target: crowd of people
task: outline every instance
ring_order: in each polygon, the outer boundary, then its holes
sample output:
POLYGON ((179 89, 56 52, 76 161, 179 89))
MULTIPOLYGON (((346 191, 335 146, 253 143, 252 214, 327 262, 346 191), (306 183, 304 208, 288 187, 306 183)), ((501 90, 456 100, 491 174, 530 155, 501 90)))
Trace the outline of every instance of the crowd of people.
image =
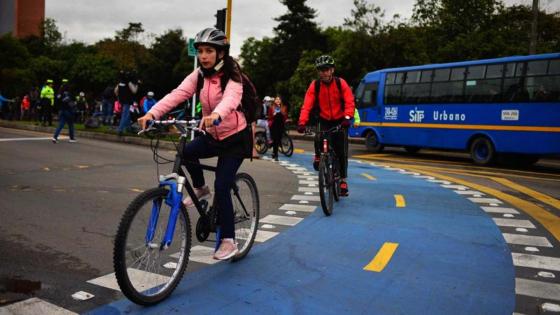
MULTIPOLYGON (((130 131, 137 118, 145 114, 157 101, 153 92, 140 93, 139 86, 141 82, 135 78, 132 72, 120 71, 119 82, 115 85, 109 85, 98 95, 89 94, 77 89, 65 77, 58 82, 52 79, 47 79, 41 87, 35 86, 24 94, 13 98, 8 98, 0 93, 0 119, 28 121, 44 126, 53 126, 53 119, 58 121, 60 125, 68 124, 72 130, 74 123, 82 123, 88 128, 94 128, 101 125, 112 126, 121 136, 125 131, 130 131)), ((58 131, 53 138, 54 143, 58 135, 58 131)))

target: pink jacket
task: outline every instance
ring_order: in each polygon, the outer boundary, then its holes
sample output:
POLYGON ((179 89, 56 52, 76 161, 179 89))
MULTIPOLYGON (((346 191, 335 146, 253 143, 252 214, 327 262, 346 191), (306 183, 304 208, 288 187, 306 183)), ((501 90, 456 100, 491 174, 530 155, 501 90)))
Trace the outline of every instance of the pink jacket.
MULTIPOLYGON (((247 124, 243 113, 237 110, 242 98, 242 83, 229 80, 223 93, 220 84, 220 77, 223 73, 219 72, 211 77, 204 79, 204 84, 200 92, 200 101, 202 105, 202 112, 203 116, 207 116, 214 112, 220 115, 222 122, 217 126, 208 128, 207 132, 211 134, 216 140, 221 140, 241 131, 246 128, 247 124)), ((154 105, 149 111, 155 119, 159 119, 166 113, 170 111, 180 103, 191 97, 196 91, 199 70, 197 69, 184 79, 182 83, 175 89, 154 105)))

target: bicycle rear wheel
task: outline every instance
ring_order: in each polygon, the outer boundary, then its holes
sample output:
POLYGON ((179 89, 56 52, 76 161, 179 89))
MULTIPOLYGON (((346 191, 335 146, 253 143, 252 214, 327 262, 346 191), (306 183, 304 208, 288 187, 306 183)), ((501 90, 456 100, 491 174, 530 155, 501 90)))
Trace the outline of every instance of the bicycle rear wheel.
POLYGON ((285 132, 282 136, 281 141, 280 150, 285 156, 289 157, 293 155, 293 149, 294 151, 293 142, 290 136, 285 132))
POLYGON ((171 208, 165 201, 169 191, 163 187, 150 189, 142 193, 133 200, 125 211, 119 225, 115 241, 113 256, 113 262, 117 281, 124 295, 135 303, 142 305, 153 305, 167 298, 177 286, 183 275, 188 262, 191 245, 191 236, 190 223, 185 207, 181 204, 174 231, 172 243, 167 247, 161 246, 167 226, 171 208), (147 242, 149 226, 153 228, 153 238, 147 242))
POLYGON ((258 154, 265 154, 268 149, 267 141, 265 132, 261 131, 257 131, 255 134, 254 145, 256 150, 258 154))
POLYGON ((319 165, 319 192, 321 204, 323 211, 326 216, 330 216, 333 211, 333 203, 334 195, 332 177, 332 172, 328 158, 324 153, 321 157, 319 165))
POLYGON ((245 257, 250 250, 254 242, 257 233, 260 210, 259 198, 256 184, 252 177, 245 173, 237 173, 236 178, 235 185, 232 191, 232 198, 234 209, 235 235, 239 250, 238 254, 232 258, 232 261, 237 261, 245 257))

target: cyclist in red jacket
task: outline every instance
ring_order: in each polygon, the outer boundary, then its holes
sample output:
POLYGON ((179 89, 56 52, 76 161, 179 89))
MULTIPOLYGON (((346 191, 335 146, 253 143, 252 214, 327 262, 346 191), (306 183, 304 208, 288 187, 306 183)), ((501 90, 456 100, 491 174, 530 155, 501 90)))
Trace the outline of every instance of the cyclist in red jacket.
MULTIPOLYGON (((343 127, 342 131, 332 137, 333 147, 339 159, 342 180, 340 181, 341 195, 348 196, 348 186, 346 180, 348 159, 347 155, 348 149, 348 128, 354 115, 355 108, 354 97, 350 87, 345 80, 334 76, 335 64, 334 59, 328 55, 322 55, 316 59, 315 63, 320 79, 312 82, 307 90, 301 110, 297 129, 299 133, 305 133, 305 126, 308 122, 312 111, 317 108, 319 112, 318 129, 322 131, 327 130, 339 124, 343 127)), ((314 170, 318 170, 319 159, 321 144, 320 146, 318 134, 315 138, 315 155, 313 163, 314 170)))

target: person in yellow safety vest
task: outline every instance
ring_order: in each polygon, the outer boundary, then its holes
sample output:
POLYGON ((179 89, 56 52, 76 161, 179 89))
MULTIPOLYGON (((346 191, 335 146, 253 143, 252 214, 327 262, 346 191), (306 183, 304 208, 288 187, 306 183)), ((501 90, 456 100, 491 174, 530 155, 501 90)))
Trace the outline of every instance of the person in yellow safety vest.
POLYGON ((41 122, 43 126, 47 126, 46 125, 48 121, 49 126, 52 126, 52 111, 54 106, 54 102, 55 94, 53 88, 53 80, 50 79, 46 80, 46 85, 42 89, 40 93, 41 103, 41 122))
POLYGON ((358 127, 360 125, 361 121, 359 113, 357 109, 355 109, 354 116, 353 126, 356 127, 358 127))

